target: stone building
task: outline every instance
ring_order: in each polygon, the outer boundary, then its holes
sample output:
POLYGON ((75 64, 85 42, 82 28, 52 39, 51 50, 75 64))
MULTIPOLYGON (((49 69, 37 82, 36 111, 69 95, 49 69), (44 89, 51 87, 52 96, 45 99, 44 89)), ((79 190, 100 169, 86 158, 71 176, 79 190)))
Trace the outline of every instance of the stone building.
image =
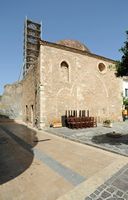
POLYGON ((62 40, 56 43, 49 42, 42 40, 40 36, 41 32, 41 25, 26 19, 25 23, 24 50, 23 78, 20 82, 10 85, 6 85, 4 94, 0 99, 0 113, 7 115, 12 119, 17 119, 42 129, 47 126, 49 126, 55 122, 61 122, 61 120, 67 110, 76 110, 74 111, 88 110, 90 115, 96 117, 97 121, 100 122, 107 119, 118 121, 122 120, 122 92, 123 80, 115 76, 115 61, 111 59, 91 53, 91 51, 83 44, 78 41, 70 40, 62 40))
POLYGON ((29 69, 24 78, 21 82, 22 86, 22 105, 23 121, 30 123, 34 126, 36 125, 38 128, 42 129, 47 126, 49 126, 56 120, 61 122, 61 117, 65 115, 66 110, 89 110, 90 116, 96 117, 98 121, 102 121, 109 118, 115 121, 121 120, 122 98, 121 94, 122 90, 122 80, 115 77, 115 61, 111 59, 107 58, 91 53, 89 49, 84 45, 77 41, 71 40, 62 40, 56 43, 47 42, 40 39, 39 51, 39 55, 37 60, 34 66, 29 69))

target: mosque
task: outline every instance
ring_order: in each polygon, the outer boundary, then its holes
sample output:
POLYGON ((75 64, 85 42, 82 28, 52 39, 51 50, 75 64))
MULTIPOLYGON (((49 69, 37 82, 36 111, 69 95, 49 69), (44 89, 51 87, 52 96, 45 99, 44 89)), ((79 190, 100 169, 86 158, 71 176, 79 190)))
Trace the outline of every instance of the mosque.
POLYGON ((106 119, 110 119, 116 121, 120 121, 122 118, 121 114, 122 104, 122 79, 115 77, 115 66, 116 62, 114 60, 92 53, 85 45, 78 41, 69 39, 58 41, 54 43, 42 40, 41 37, 41 25, 30 20, 25 20, 24 55, 23 78, 17 85, 18 89, 20 86, 20 99, 16 102, 19 106, 17 112, 20 112, 20 118, 25 122, 42 129, 57 121, 61 122, 62 116, 65 116, 66 111, 81 110, 89 111, 90 115, 95 117, 99 123, 106 119))

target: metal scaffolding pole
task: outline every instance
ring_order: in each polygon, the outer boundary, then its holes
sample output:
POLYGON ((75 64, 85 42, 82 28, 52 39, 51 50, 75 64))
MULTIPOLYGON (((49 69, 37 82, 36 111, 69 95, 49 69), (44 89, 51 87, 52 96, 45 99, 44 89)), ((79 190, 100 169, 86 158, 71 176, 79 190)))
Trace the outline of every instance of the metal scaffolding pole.
POLYGON ((39 53, 39 41, 41 38, 41 24, 34 22, 30 20, 26 18, 24 25, 24 52, 23 50, 24 57, 23 74, 23 79, 30 68, 34 67, 38 57, 39 53))

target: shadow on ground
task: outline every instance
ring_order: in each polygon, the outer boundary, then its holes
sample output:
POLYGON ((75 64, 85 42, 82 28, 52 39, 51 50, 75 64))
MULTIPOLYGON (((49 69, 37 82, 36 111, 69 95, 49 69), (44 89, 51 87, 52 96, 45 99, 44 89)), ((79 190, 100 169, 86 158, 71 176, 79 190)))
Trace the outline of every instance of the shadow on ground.
POLYGON ((37 143, 38 139, 36 135, 36 132, 30 129, 29 130, 26 126, 15 124, 17 123, 0 123, 0 184, 3 184, 13 179, 23 173, 32 163, 34 157, 33 148, 37 143))
POLYGON ((92 142, 98 144, 103 144, 108 143, 110 145, 119 145, 124 144, 128 145, 128 134, 124 135, 123 135, 120 137, 118 137, 110 136, 110 133, 108 133, 104 134, 95 136, 92 137, 92 142))
POLYGON ((3 119, 9 119, 9 116, 2 114, 0 114, 0 120, 3 119))
POLYGON ((2 123, 6 122, 4 123, 9 122, 14 122, 14 119, 9 119, 11 118, 7 115, 3 114, 0 113, 0 123, 2 123))

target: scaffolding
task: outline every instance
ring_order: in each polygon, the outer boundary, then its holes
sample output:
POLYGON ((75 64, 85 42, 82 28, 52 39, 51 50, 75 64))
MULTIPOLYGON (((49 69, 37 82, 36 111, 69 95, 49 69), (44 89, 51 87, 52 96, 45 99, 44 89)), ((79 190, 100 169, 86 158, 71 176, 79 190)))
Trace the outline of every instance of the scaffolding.
POLYGON ((34 67, 38 57, 39 53, 39 41, 41 38, 41 24, 33 22, 33 21, 27 19, 25 20, 24 29, 24 49, 23 54, 24 58, 23 71, 23 78, 24 78, 30 68, 34 67))

